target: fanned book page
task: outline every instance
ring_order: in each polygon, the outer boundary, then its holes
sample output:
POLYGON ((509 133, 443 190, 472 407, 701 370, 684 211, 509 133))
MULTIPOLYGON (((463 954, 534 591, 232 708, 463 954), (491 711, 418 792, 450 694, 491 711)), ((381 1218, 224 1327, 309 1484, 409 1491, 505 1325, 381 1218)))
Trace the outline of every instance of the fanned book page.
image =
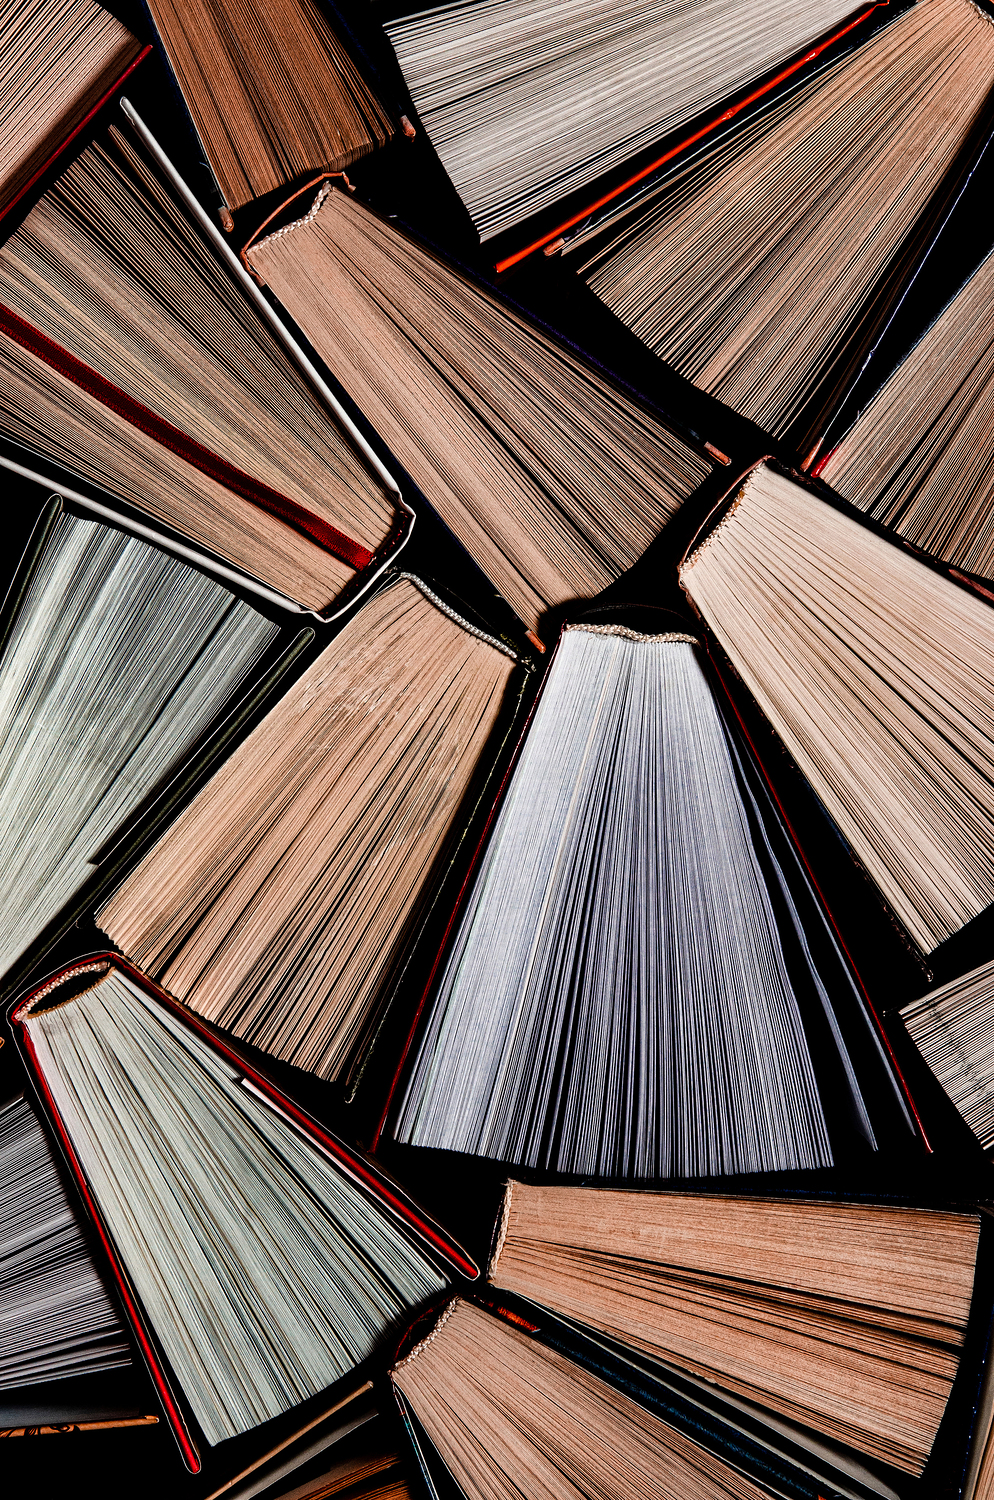
POLYGON ((0 14, 0 205, 16 196, 139 55, 140 44, 113 15, 90 0, 49 0, 25 6, 24 0, 2 0, 0 14))
POLYGON ((401 577, 360 610, 218 772, 101 911, 97 922, 130 957, 194 1010, 266 1051, 327 1077, 337 1077, 378 1016, 378 1004, 454 831, 460 809, 497 720, 516 661, 510 653, 442 610, 414 582, 401 577))
POLYGON ((166 522, 219 556, 310 609, 325 608, 391 533, 396 518, 391 497, 320 404, 292 362, 145 159, 114 129, 75 160, 0 250, 0 418, 8 435, 166 522))
POLYGON ((21 1022, 34 1058, 140 1307, 208 1443, 216 1444, 296 1406, 354 1369, 406 1315, 444 1287, 446 1281, 402 1220, 259 1091, 247 1088, 235 1068, 194 1030, 121 971, 103 964, 89 987, 63 1001, 57 991, 38 997, 21 1022))
POLYGON ((992 255, 974 274, 901 363, 831 453, 813 470, 850 502, 916 546, 968 572, 990 578, 994 570, 994 262, 992 255))
POLYGON ((103 523, 62 512, 44 541, 0 661, 0 972, 6 971, 97 870, 100 852, 210 726, 278 633, 277 627, 218 583, 171 555, 103 523))
POLYGON ((314 0, 234 0, 149 0, 149 8, 227 205, 235 209, 309 171, 340 170, 385 143, 395 133, 390 118, 330 22, 324 6, 314 0))
POLYGON ((297 223, 247 248, 250 263, 272 289, 447 524, 532 630, 545 609, 575 597, 591 597, 634 563, 673 513, 709 472, 709 466, 680 439, 575 355, 439 258, 334 189, 297 223))
POLYGON ((787 904, 782 935, 772 904, 781 869, 767 877, 730 741, 689 636, 643 636, 619 626, 579 626, 563 635, 447 956, 394 1132, 401 1141, 565 1172, 649 1179, 821 1167, 832 1162, 832 1150, 799 999, 819 1012, 842 1068, 839 1095, 846 1091, 868 1137, 872 1134, 829 998, 805 943, 800 967, 788 966, 783 941, 800 933, 797 908, 787 904))
POLYGON ((130 1348, 117 1311, 96 1269, 89 1248, 63 1186, 47 1140, 32 1107, 22 1094, 0 1107, 0 1391, 118 1368, 131 1363, 130 1348))
POLYGON ((919 1051, 962 1116, 987 1152, 994 1152, 994 963, 989 962, 954 980, 931 991, 902 1008, 901 1017, 919 1051))
POLYGON ((853 11, 851 0, 825 0, 757 5, 754 0, 600 0, 582 7, 543 0, 479 0, 472 4, 447 4, 387 23, 386 28, 428 136, 485 241, 579 189, 702 112, 811 41, 853 11))
POLYGON ((511 1183, 490 1275, 492 1282, 640 1352, 682 1369, 908 1473, 920 1473, 928 1458, 956 1376, 971 1307, 980 1225, 978 1215, 845 1202, 620 1192, 511 1183))
POLYGON ((393 1382, 449 1470, 465 1500, 517 1500, 523 1496, 554 1500, 697 1500, 764 1500, 770 1492, 585 1368, 469 1303, 451 1303, 432 1331, 392 1372, 393 1382))
POLYGON ((750 122, 682 170, 590 249, 576 253, 590 287, 646 345, 693 383, 779 436, 803 410, 875 284, 888 267, 980 115, 994 79, 994 20, 969 0, 921 0, 856 50, 839 60, 770 112, 758 128, 750 122))
POLYGON ((922 952, 930 952, 994 902, 994 872, 989 858, 994 832, 994 610, 981 599, 783 475, 765 466, 756 469, 720 523, 680 566, 683 587, 889 906, 922 952))

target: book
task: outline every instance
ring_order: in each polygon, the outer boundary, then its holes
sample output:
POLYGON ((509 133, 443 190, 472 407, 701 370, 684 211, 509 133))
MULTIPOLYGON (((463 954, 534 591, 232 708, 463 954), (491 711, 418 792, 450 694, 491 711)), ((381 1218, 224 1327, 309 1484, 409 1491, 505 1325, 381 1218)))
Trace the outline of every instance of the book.
POLYGON ((904 1005, 899 1015, 911 1038, 955 1106, 988 1154, 994 1147, 994 963, 987 962, 904 1005))
POLYGON ((141 55, 141 45, 115 16, 90 0, 54 0, 30 9, 7 7, 0 23, 0 210, 8 209, 141 55))
POLYGON ((364 604, 218 771, 97 914, 97 924, 131 959, 195 1012, 277 1057, 326 1077, 341 1077, 374 1034, 390 984, 467 814, 465 803, 508 702, 514 703, 517 657, 510 647, 472 627, 415 578, 400 576, 364 604))
POLYGON ((510 1183, 489 1276, 496 1289, 515 1293, 640 1354, 681 1370, 907 1474, 921 1474, 932 1450, 958 1371, 971 1312, 981 1223, 978 1213, 857 1202, 541 1187, 510 1183))
POLYGON ((397 126, 345 43, 330 7, 315 0, 263 0, 256 4, 219 5, 209 0, 147 0, 147 6, 229 213, 309 172, 343 169, 388 142, 397 126))
POLYGON ((630 566, 712 467, 700 443, 695 445, 642 407, 614 382, 463 272, 335 188, 306 201, 306 214, 246 247, 247 262, 281 302, 457 538, 533 632, 544 611, 569 599, 593 595, 630 566))
POLYGON ((253 307, 202 229, 189 220, 181 197, 147 154, 112 125, 71 163, 0 248, 0 419, 8 436, 164 523, 307 608, 320 612, 407 534, 396 497, 339 425, 253 307))
POLYGON ((986 599, 862 522, 859 515, 786 473, 764 463, 712 515, 678 567, 681 587, 910 939, 923 955, 932 952, 994 901, 988 852, 994 828, 987 789, 994 769, 992 652, 994 616, 986 599))
POLYGON ((811 470, 857 507, 914 545, 968 573, 988 578, 994 574, 994 539, 990 533, 994 480, 989 429, 992 382, 994 378, 994 318, 990 312, 994 273, 994 257, 988 256, 924 333, 838 441, 811 470))
POLYGON ((117 1310, 100 1277, 38 1118, 23 1093, 0 1106, 0 1391, 5 1393, 72 1377, 79 1378, 130 1365, 130 1345, 117 1310))
MULTIPOLYGON (((614 1383, 543 1341, 535 1324, 517 1313, 497 1308, 498 1316, 464 1299, 451 1301, 421 1341, 395 1365, 390 1375, 424 1471, 429 1493, 437 1496, 435 1455, 450 1478, 447 1490, 471 1500, 507 1500, 527 1494, 566 1500, 645 1500, 662 1494, 675 1500, 700 1500, 717 1494, 730 1500, 759 1500, 773 1493, 813 1500, 818 1491, 794 1471, 786 1488, 780 1488, 766 1466, 755 1479, 743 1459, 742 1444, 730 1453, 713 1450, 699 1429, 683 1427, 654 1411, 631 1381, 614 1383)), ((838 1491, 821 1491, 836 1500, 838 1491)))
POLYGON ((852 49, 793 81, 785 94, 772 93, 759 117, 743 117, 738 128, 676 162, 626 212, 619 205, 603 223, 580 229, 566 247, 565 257, 602 302, 677 373, 778 437, 784 437, 808 404, 868 299, 911 273, 925 228, 941 210, 984 125, 994 73, 994 21, 969 0, 920 0, 852 49))
POLYGON ((85 958, 58 972, 14 1005, 10 1017, 19 1045, 95 1224, 121 1297, 187 1466, 195 1473, 201 1466, 194 1426, 211 1447, 284 1413, 355 1371, 397 1323, 444 1287, 451 1269, 476 1274, 467 1256, 370 1165, 338 1142, 137 971, 112 954, 85 958))
POLYGON ((787 850, 775 847, 758 798, 699 660, 695 638, 678 630, 634 630, 622 623, 566 626, 439 969, 393 1130, 398 1141, 565 1173, 641 1180, 819 1168, 835 1161, 823 1098, 844 1104, 847 1126, 865 1149, 878 1144, 851 1054, 855 1041, 875 1057, 877 1094, 906 1111, 896 1077, 837 946, 830 965, 815 941, 829 932, 810 890, 801 890, 787 850), (847 1044, 846 1009, 858 1019, 847 1044))
POLYGON ((605 0, 582 11, 544 6, 535 0, 479 0, 474 5, 447 4, 390 19, 384 24, 425 130, 485 242, 589 184, 732 94, 850 15, 850 0, 827 0, 796 7, 778 3, 763 9, 746 0, 676 6, 668 0, 618 5, 605 0))
POLYGON ((157 789, 165 785, 246 684, 279 634, 279 625, 230 590, 165 549, 55 501, 44 509, 9 595, 0 640, 0 835, 5 855, 0 870, 0 973, 10 968, 100 869, 103 852, 157 789))

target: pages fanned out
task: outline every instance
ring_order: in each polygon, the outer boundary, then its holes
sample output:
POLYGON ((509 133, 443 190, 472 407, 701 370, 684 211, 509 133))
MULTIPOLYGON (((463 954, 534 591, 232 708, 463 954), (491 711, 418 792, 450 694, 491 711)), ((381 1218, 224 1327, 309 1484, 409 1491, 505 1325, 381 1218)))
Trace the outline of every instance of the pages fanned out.
POLYGON ((303 220, 247 248, 249 262, 292 314, 326 363, 478 564, 533 630, 544 610, 571 598, 593 596, 637 560, 663 525, 707 474, 708 464, 589 365, 446 263, 341 193, 332 189, 303 220))
POLYGON ((990 848, 994 837, 994 611, 982 600, 783 475, 763 465, 751 475, 736 504, 680 568, 683 586, 840 830, 915 943, 928 953, 994 901, 990 848))
POLYGON ((415 914, 456 824, 457 814, 499 715, 515 661, 504 649, 467 629, 435 605, 413 581, 401 578, 365 605, 230 758, 99 913, 98 923, 133 960, 198 1013, 275 1055, 330 1078, 338 1075, 375 1012, 415 914))
POLYGON ((61 513, 47 538, 0 659, 0 834, 4 855, 0 871, 0 973, 9 967, 96 871, 96 856, 216 719, 278 632, 277 627, 222 586, 167 553, 94 520, 61 513))
POLYGON ((246 1088, 235 1069, 191 1028, 119 970, 106 965, 91 987, 60 1003, 57 988, 20 1018, 33 1055, 140 1305, 208 1442, 214 1445, 291 1408, 355 1368, 404 1315, 443 1288, 445 1280, 400 1221, 259 1094, 246 1088))
POLYGON ((334 423, 228 272, 139 153, 114 129, 75 160, 0 250, 0 419, 10 436, 159 518, 219 556, 309 608, 324 609, 391 533, 396 519, 392 499, 334 423))
MULTIPOLYGON (((565 630, 445 961, 395 1129, 399 1140, 565 1172, 650 1179, 806 1168, 830 1164, 833 1155, 800 1003, 832 1009, 809 953, 802 968, 789 968, 766 874, 730 743, 690 637, 644 636, 619 626, 581 626, 565 630)), ((832 1040, 847 1066, 854 1107, 872 1136, 838 1031, 832 1040)))

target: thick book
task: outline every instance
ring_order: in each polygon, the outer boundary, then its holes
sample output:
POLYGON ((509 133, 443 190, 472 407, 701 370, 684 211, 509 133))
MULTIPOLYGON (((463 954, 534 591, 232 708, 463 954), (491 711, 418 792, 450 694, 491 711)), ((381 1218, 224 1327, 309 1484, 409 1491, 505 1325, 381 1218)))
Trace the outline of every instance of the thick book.
POLYGON ((850 508, 798 475, 762 463, 715 508, 678 566, 679 583, 702 624, 731 664, 910 940, 922 955, 930 954, 991 906, 994 895, 988 854, 994 825, 987 789, 994 773, 994 672, 994 613, 983 594, 864 520, 850 508))
POLYGON ((537 0, 481 0, 472 4, 447 4, 392 18, 384 24, 425 130, 485 242, 587 186, 740 89, 850 15, 852 0, 819 0, 796 6, 778 2, 761 8, 751 0, 676 5, 670 0, 618 4, 608 0, 581 9, 551 8, 537 0))
POLYGON ((708 1387, 788 1424, 798 1442, 838 1444, 883 1467, 881 1478, 923 1474, 935 1449, 932 1477, 952 1483, 964 1467, 971 1417, 989 1312, 981 1216, 977 1212, 803 1197, 759 1198, 532 1186, 510 1183, 488 1277, 498 1292, 517 1295, 639 1359, 688 1374, 708 1387), (947 1443, 936 1444, 948 1411, 947 1443))
POLYGON ((687 436, 640 405, 624 388, 466 273, 332 186, 299 203, 300 216, 246 247, 247 264, 282 302, 327 365, 454 534, 533 631, 545 611, 570 599, 594 595, 635 561, 661 528, 725 453, 687 436))
POLYGON ((234 752, 96 915, 97 924, 130 958, 194 1011, 273 1055, 329 1079, 348 1075, 375 1035, 391 985, 496 763, 502 741, 511 730, 530 674, 511 646, 471 624, 421 581, 401 574, 368 600, 234 752))
POLYGON ((146 6, 185 102, 222 197, 225 223, 231 228, 230 212, 322 169, 340 171, 386 143, 402 123, 385 106, 342 21, 323 0, 262 0, 258 3, 219 5, 208 0, 146 0, 146 6))
POLYGON ((143 807, 180 772, 190 755, 259 676, 281 633, 270 613, 170 550, 169 539, 130 534, 127 520, 100 506, 94 514, 57 496, 44 507, 0 615, 0 827, 5 855, 0 873, 0 974, 9 970, 85 887, 92 893, 110 847, 143 807))
POLYGON ((994 458, 990 437, 990 414, 994 377, 994 260, 990 254, 958 291, 848 428, 811 469, 850 503, 919 548, 969 574, 994 577, 994 458))
MULTIPOLYGON (((851 49, 770 97, 759 116, 745 116, 738 128, 680 157, 649 191, 640 191, 627 209, 619 203, 604 222, 580 226, 563 254, 600 300, 674 371, 782 439, 808 405, 869 300, 888 288, 891 296, 917 265, 932 223, 944 213, 950 193, 989 132, 994 63, 994 18, 969 0, 918 0, 851 49)), ((848 355, 857 365, 863 351, 854 347, 848 355)))
POLYGON ((0 419, 8 436, 142 510, 312 611, 322 612, 367 581, 407 536, 411 514, 398 490, 341 425, 250 299, 153 151, 109 125, 34 203, 0 249, 0 419))
POLYGON ((430 1497, 500 1500, 538 1494, 562 1500, 629 1500, 630 1496, 699 1500, 716 1496, 755 1500, 772 1495, 791 1500, 898 1500, 898 1490, 863 1463, 848 1461, 815 1442, 810 1451, 781 1432, 764 1431, 729 1402, 698 1395, 690 1381, 639 1363, 534 1305, 500 1293, 451 1302, 432 1323, 425 1317, 409 1337, 392 1372, 393 1389, 430 1497))
POLYGON ((473 1277, 477 1269, 453 1241, 370 1163, 336 1140, 183 1008, 117 955, 91 955, 57 973, 13 1005, 10 1016, 15 1038, 93 1222, 123 1305, 188 1469, 201 1469, 198 1441, 213 1446, 281 1415, 357 1371, 399 1322, 444 1288, 452 1271, 473 1277))
POLYGON ((834 1162, 833 1142, 876 1148, 873 1120, 895 1113, 909 1143, 912 1118, 884 1041, 741 744, 726 722, 694 638, 664 611, 641 609, 637 627, 603 618, 565 628, 439 965, 393 1129, 397 1140, 570 1174, 646 1180, 824 1167, 834 1162), (854 1056, 871 1069, 861 1087, 854 1056))
POLYGON ((3 101, 0 129, 0 215, 11 208, 126 77, 142 55, 142 46, 116 17, 91 0, 48 0, 43 6, 7 8, 0 20, 0 97, 3 101))

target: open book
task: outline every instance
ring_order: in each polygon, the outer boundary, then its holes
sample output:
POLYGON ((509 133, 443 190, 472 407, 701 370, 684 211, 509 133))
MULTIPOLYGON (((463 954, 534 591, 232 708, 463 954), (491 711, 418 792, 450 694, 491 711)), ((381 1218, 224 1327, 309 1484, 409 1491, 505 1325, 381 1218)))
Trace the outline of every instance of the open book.
POLYGON ((201 1467, 192 1422, 211 1446, 273 1418, 349 1374, 369 1356, 397 1321, 447 1284, 441 1265, 472 1275, 475 1269, 462 1252, 371 1166, 341 1145, 138 973, 110 954, 88 958, 58 973, 16 1005, 11 1015, 16 1037, 101 1239, 126 1310, 189 1469, 201 1467))

